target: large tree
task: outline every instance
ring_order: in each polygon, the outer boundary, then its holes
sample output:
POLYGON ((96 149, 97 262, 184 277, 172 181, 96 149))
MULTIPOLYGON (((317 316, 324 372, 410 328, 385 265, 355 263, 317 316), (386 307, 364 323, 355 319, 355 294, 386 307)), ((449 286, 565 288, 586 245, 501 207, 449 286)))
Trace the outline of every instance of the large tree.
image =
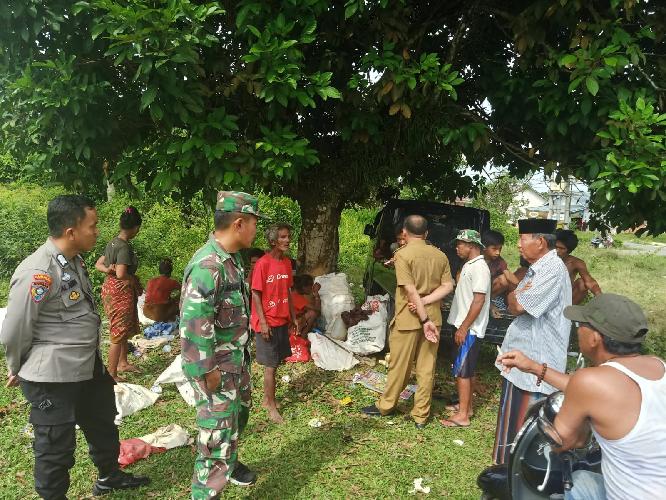
POLYGON ((463 175, 492 163, 507 166, 517 174, 540 168, 592 181, 594 209, 617 226, 630 227, 646 221, 651 232, 666 231, 664 137, 664 11, 659 2, 501 1, 350 0, 346 2, 304 0, 212 2, 183 0, 67 1, 11 0, 0 5, 0 101, 5 145, 31 169, 50 170, 55 178, 82 188, 102 185, 106 174, 121 189, 143 181, 149 190, 188 199, 201 190, 210 199, 216 188, 262 188, 291 195, 301 205, 303 225, 298 259, 315 274, 334 268, 337 257, 337 224, 344 205, 366 199, 374 191, 398 178, 404 183, 428 186, 441 200, 470 193, 479 177, 463 175))

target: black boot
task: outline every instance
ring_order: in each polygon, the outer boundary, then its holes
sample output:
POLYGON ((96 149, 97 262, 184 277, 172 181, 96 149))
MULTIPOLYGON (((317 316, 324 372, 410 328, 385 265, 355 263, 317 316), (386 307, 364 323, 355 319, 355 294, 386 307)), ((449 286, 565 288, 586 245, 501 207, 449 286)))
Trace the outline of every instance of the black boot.
POLYGON ((143 476, 136 476, 132 474, 124 472, 118 469, 103 478, 97 480, 92 490, 93 496, 99 496, 111 493, 115 490, 133 489, 150 484, 150 478, 143 476))

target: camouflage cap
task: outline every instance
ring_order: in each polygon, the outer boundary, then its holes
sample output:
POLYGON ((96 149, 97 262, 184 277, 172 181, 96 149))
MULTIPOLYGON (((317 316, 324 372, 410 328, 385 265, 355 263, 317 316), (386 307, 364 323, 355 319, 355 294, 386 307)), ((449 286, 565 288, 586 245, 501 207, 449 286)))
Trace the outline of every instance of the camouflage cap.
POLYGON ((258 200, 256 197, 244 192, 230 191, 219 191, 217 197, 216 210, 227 212, 234 212, 252 214, 258 217, 266 217, 258 211, 258 200))
POLYGON ((482 249, 485 246, 482 244, 480 235, 478 231, 470 229, 462 229, 458 234, 454 241, 462 241, 479 245, 482 249))

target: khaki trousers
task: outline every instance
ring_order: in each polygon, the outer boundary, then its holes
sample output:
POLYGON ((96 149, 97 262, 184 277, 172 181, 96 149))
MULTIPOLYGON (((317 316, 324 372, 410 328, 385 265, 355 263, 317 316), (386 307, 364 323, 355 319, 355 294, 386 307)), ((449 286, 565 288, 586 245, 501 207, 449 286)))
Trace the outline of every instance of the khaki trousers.
POLYGON ((418 388, 414 397, 414 405, 411 414, 416 423, 425 423, 429 417, 432 397, 432 392, 438 348, 438 343, 429 342, 425 337, 422 329, 405 331, 399 331, 393 323, 389 338, 390 360, 386 388, 376 405, 383 415, 390 413, 394 410, 399 400, 399 395, 406 387, 410 377, 413 363, 415 362, 415 370, 418 388))

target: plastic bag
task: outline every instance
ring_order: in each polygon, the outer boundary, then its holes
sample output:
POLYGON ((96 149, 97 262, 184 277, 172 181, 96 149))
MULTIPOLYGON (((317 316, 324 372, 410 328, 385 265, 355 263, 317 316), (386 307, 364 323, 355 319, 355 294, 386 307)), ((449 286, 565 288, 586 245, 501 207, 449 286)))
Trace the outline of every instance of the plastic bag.
POLYGON ((120 440, 120 450, 118 458, 118 462, 121 468, 147 457, 154 453, 162 453, 166 451, 167 448, 155 447, 138 438, 120 440))
POLYGON ((324 323, 325 333, 330 337, 337 340, 345 340, 347 335, 347 330, 341 318, 341 313, 350 310, 354 308, 354 300, 349 287, 346 274, 342 273, 331 273, 315 278, 315 282, 321 285, 319 292, 321 303, 321 318, 324 323))
POLYGON ((311 360, 310 349, 310 341, 307 339, 295 334, 290 333, 289 338, 292 355, 286 358, 285 361, 290 363, 301 362, 308 362, 311 360))
POLYGON ((323 369, 339 371, 347 370, 359 363, 352 353, 346 350, 333 340, 324 335, 313 333, 309 333, 308 338, 311 344, 311 355, 315 365, 323 369))
POLYGON ((116 420, 117 424, 121 419, 138 411, 154 404, 159 395, 146 388, 139 385, 132 384, 124 383, 117 383, 114 387, 117 412, 116 420))
POLYGON ((347 339, 345 343, 345 347, 352 352, 357 354, 364 355, 379 352, 384 348, 385 344, 388 315, 387 305, 389 300, 389 294, 381 295, 368 296, 362 307, 362 309, 372 312, 368 318, 349 328, 347 332, 347 339))

